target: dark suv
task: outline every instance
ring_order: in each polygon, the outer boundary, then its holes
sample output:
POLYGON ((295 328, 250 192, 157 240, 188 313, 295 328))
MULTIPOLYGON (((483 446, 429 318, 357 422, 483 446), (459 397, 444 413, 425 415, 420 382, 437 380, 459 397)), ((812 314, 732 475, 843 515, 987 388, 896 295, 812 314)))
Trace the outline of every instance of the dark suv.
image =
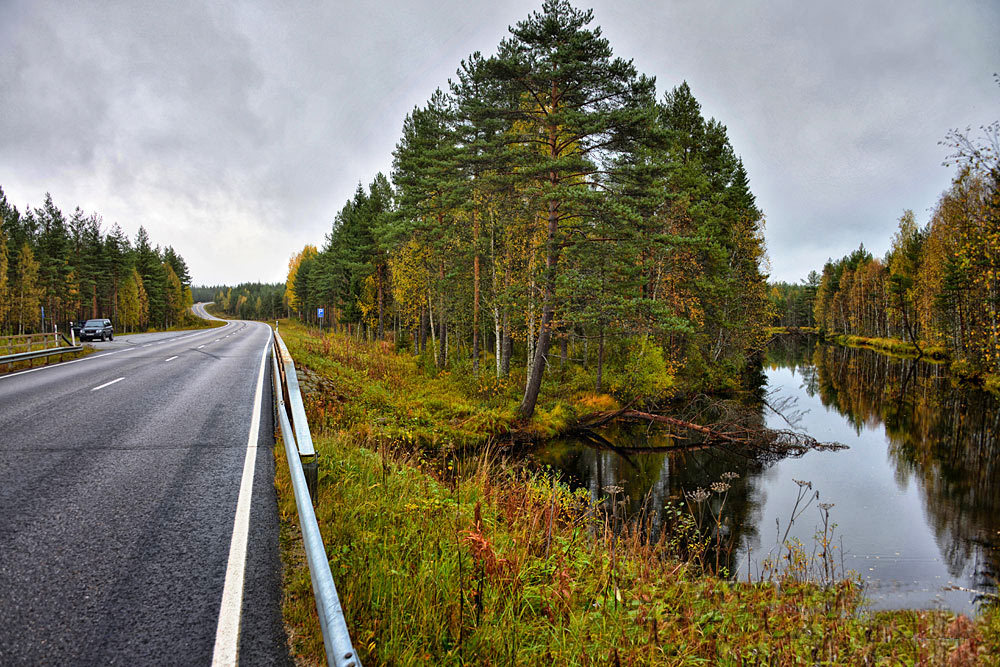
POLYGON ((110 319, 91 319, 86 321, 80 331, 80 341, 91 340, 113 340, 113 327, 110 319))

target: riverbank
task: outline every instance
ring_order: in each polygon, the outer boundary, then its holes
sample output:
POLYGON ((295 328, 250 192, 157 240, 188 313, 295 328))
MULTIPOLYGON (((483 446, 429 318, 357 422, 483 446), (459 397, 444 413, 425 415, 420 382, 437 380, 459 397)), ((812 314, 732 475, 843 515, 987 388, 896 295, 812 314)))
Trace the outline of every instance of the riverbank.
MULTIPOLYGON (((1000 650, 1000 624, 994 612, 975 620, 934 612, 864 613, 861 589, 853 578, 838 577, 824 586, 807 581, 817 574, 810 547, 794 548, 768 584, 734 583, 706 573, 705 539, 699 536, 690 507, 676 507, 676 528, 652 545, 616 517, 620 491, 613 488, 601 503, 503 461, 482 435, 510 423, 506 392, 447 373, 432 373, 382 344, 371 345, 340 337, 321 337, 294 324, 282 325, 282 334, 305 377, 307 409, 321 463, 318 516, 352 637, 364 663, 514 663, 518 664, 814 662, 836 663, 981 661, 1000 650), (482 450, 480 457, 461 460, 449 455, 460 445, 482 450)), ((293 653, 304 663, 321 663, 322 655, 307 569, 300 555, 294 507, 285 465, 279 460, 277 477, 286 581, 285 612, 293 653)), ((543 423, 551 426, 559 403, 550 393, 543 423)), ((594 404, 604 399, 580 395, 594 404)))
POLYGON ((925 362, 947 364, 954 377, 964 382, 970 382, 1000 397, 1000 374, 973 373, 966 362, 953 360, 947 348, 939 345, 922 345, 919 351, 913 343, 893 338, 876 338, 839 334, 831 334, 824 337, 824 341, 847 347, 868 349, 881 353, 904 358, 920 358, 925 362))
POLYGON ((942 346, 923 345, 919 350, 913 343, 893 338, 880 338, 866 337, 842 334, 833 334, 823 340, 844 346, 862 348, 906 358, 914 358, 921 357, 926 361, 937 363, 948 361, 950 356, 946 348, 942 346))

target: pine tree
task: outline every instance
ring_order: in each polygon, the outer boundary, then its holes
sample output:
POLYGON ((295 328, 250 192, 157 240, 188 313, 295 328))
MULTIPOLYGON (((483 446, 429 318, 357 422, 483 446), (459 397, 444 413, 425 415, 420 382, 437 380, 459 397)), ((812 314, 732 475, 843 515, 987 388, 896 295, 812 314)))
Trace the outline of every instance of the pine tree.
MULTIPOLYGON (((518 414, 525 420, 533 414, 549 349, 557 304, 557 287, 561 276, 560 253, 574 241, 574 233, 614 204, 599 188, 620 155, 635 150, 649 136, 655 81, 637 73, 631 62, 612 58, 612 50, 599 28, 587 29, 593 18, 592 11, 581 12, 564 0, 546 0, 541 10, 511 29, 512 37, 504 40, 488 68, 496 81, 519 100, 517 107, 498 109, 495 116, 512 121, 508 141, 518 180, 530 186, 537 211, 544 211, 544 231, 541 315, 534 355, 518 414)), ((616 219, 624 222, 632 218, 629 211, 618 209, 616 219)))

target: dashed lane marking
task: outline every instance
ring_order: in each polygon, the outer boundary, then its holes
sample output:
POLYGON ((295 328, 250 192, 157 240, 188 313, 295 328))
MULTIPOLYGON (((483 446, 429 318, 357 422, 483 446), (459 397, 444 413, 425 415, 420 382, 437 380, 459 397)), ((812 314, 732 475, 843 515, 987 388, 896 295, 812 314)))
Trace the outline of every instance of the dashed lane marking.
POLYGON ((125 377, 120 377, 118 378, 100 385, 91 389, 92 392, 99 390, 114 384, 123 380, 125 377))

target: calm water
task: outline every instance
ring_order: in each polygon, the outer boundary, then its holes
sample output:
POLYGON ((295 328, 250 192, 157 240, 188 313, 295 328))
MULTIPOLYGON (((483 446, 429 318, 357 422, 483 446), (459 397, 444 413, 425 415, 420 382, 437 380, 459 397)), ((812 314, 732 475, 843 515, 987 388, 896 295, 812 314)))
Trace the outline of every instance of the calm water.
MULTIPOLYGON (((833 503, 829 518, 837 524, 835 545, 843 545, 843 566, 858 572, 868 585, 868 596, 874 608, 948 608, 969 613, 977 606, 977 595, 951 586, 995 593, 1000 561, 1000 406, 994 397, 969 388, 953 388, 942 366, 890 358, 874 353, 787 339, 773 345, 764 369, 771 401, 790 396, 801 414, 797 426, 822 441, 837 441, 850 447, 840 451, 812 451, 800 457, 769 461, 718 448, 662 453, 630 453, 596 448, 581 442, 555 442, 536 453, 538 460, 563 472, 571 482, 589 489, 594 499, 606 497, 608 487, 621 487, 633 512, 648 498, 648 507, 661 508, 698 487, 707 487, 729 470, 741 476, 731 487, 723 512, 732 542, 730 569, 742 577, 759 572, 761 560, 774 551, 786 527, 800 487, 793 480, 810 481, 821 496, 794 522, 788 538, 796 537, 812 552, 821 518, 818 502, 833 503)), ((621 448, 664 444, 664 437, 643 428, 609 430, 603 434, 621 448)), ((765 411, 764 420, 774 428, 785 427, 782 419, 765 411)), ((654 515, 654 531, 669 522, 669 514, 654 515)))

